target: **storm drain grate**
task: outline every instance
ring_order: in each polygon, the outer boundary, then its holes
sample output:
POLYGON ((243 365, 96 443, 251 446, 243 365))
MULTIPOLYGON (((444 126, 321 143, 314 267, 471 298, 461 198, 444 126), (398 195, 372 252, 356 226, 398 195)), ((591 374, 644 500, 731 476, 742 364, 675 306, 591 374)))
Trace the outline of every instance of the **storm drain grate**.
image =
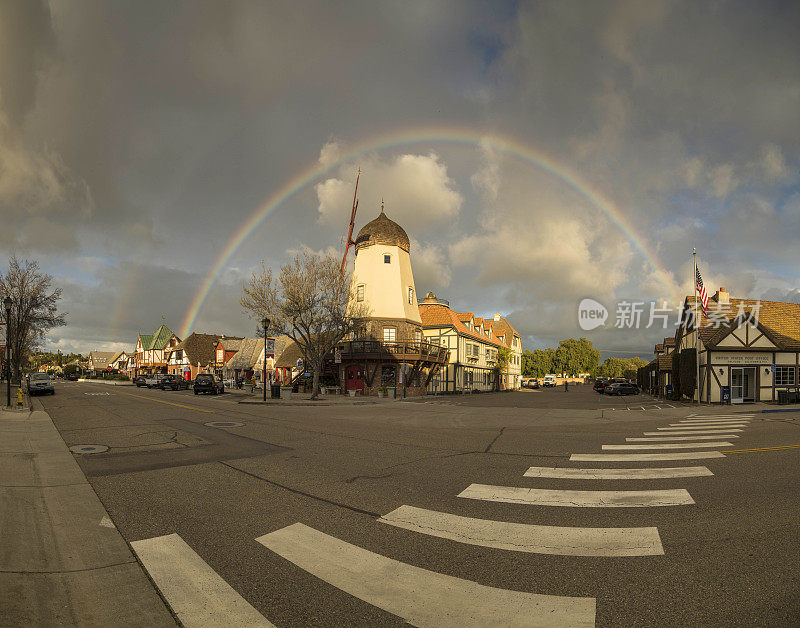
POLYGON ((212 421, 204 423, 205 426, 212 427, 241 427, 245 426, 245 423, 230 421, 212 421))
POLYGON ((109 447, 104 445, 94 444, 83 444, 81 445, 76 445, 69 448, 71 452, 78 454, 89 454, 102 453, 108 451, 109 447))

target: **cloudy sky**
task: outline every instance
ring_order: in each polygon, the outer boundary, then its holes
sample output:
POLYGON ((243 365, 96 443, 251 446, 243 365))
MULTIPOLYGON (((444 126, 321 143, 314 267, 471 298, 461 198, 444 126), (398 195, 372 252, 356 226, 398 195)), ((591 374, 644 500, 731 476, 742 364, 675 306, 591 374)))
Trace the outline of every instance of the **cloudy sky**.
POLYGON ((62 290, 69 325, 52 332, 47 346, 67 351, 131 347, 138 331, 151 332, 163 321, 179 334, 188 330, 251 335, 255 326, 237 305, 242 283, 261 262, 278 267, 300 248, 341 251, 358 166, 362 171, 357 229, 376 215, 383 197, 387 213, 410 233, 417 292, 434 291, 460 311, 507 315, 523 335, 526 348, 547 346, 569 336, 588 335, 607 356, 650 352, 664 329, 614 330, 614 311, 619 301, 676 301, 691 290, 693 245, 707 286, 751 298, 800 299, 800 215, 800 4, 789 2, 568 2, 304 2, 213 2, 5 0, 0 5, 0 268, 11 254, 38 260, 62 290), (588 296, 610 308, 609 328, 580 332, 577 304, 588 296))

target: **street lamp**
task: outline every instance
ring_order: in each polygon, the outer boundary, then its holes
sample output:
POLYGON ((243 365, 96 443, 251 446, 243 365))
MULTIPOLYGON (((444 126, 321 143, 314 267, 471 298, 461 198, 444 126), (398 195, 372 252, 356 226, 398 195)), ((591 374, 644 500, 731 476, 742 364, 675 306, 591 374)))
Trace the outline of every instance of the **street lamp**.
POLYGON ((266 385, 266 370, 267 348, 267 333, 268 327, 270 323, 270 318, 266 316, 262 320, 262 327, 264 335, 264 344, 263 367, 262 383, 263 391, 263 401, 266 402, 267 398, 266 385))
POLYGON ((10 390, 11 386, 10 351, 10 328, 11 310, 13 302, 10 296, 6 296, 3 302, 6 314, 5 320, 6 322, 6 364, 7 386, 7 406, 11 408, 11 394, 10 390))

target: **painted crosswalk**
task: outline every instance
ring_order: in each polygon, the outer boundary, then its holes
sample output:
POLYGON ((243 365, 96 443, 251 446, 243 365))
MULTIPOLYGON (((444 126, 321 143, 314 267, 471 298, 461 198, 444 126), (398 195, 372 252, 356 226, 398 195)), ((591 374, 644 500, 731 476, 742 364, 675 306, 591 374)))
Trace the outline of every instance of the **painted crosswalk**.
POLYGON ((683 430, 680 428, 669 428, 673 431, 666 431, 665 428, 657 428, 663 431, 643 432, 643 435, 648 436, 660 436, 683 435, 721 435, 733 433, 739 433, 743 432, 743 429, 720 429, 708 430, 704 429, 694 430, 683 430))
POLYGON ((683 422, 668 424, 673 427, 677 426, 682 427, 692 427, 711 426, 722 427, 734 425, 739 426, 749 426, 749 422, 726 422, 717 421, 713 422, 683 422))
POLYGON ((187 627, 224 626, 258 626, 269 627, 273 625, 231 587, 176 533, 164 536, 131 542, 131 546, 165 599, 182 624, 187 627))
POLYGON ((658 433, 660 436, 638 437, 627 437, 625 442, 649 442, 672 441, 690 441, 717 440, 723 437, 726 439, 732 439, 739 438, 739 436, 730 434, 718 435, 691 435, 693 436, 669 435, 666 436, 662 433, 658 433))
POLYGON ((747 422, 751 421, 753 417, 723 417, 719 418, 709 417, 702 418, 690 418, 682 419, 681 422, 747 422))
POLYGON ((656 449, 689 449, 707 447, 722 447, 733 446, 732 442, 715 441, 713 442, 674 443, 627 444, 605 444, 600 447, 604 450, 633 450, 656 449))
POLYGON ((708 452, 685 452, 663 453, 645 453, 629 454, 607 453, 571 454, 569 461, 590 462, 604 462, 663 461, 682 460, 701 459, 724 458, 726 455, 718 451, 712 451, 708 452))
POLYGON ((377 520, 384 523, 423 534, 452 540, 460 543, 520 552, 556 555, 589 556, 636 556, 659 555, 665 553, 656 527, 623 528, 597 528, 553 526, 513 523, 466 517, 404 505, 377 520))
POLYGON ((714 475, 707 467, 668 467, 662 468, 596 469, 531 467, 524 473, 524 477, 569 479, 602 480, 641 480, 709 476, 714 475))
POLYGON ((470 626, 493 625, 526 626, 535 625, 594 626, 596 607, 595 598, 555 596, 496 588, 448 575, 431 571, 392 559, 351 544, 299 523, 289 526, 257 538, 258 542, 310 574, 359 599, 393 614, 416 626, 470 626))
POLYGON ((685 430, 696 431, 712 429, 743 429, 749 426, 745 424, 737 424, 726 426, 694 426, 675 424, 673 424, 668 427, 660 427, 656 430, 663 431, 672 431, 685 430))
POLYGON ((673 506, 695 504, 686 489, 597 491, 544 489, 521 487, 498 486, 479 484, 472 484, 458 495, 458 497, 498 502, 513 503, 528 505, 567 507, 630 507, 673 506))

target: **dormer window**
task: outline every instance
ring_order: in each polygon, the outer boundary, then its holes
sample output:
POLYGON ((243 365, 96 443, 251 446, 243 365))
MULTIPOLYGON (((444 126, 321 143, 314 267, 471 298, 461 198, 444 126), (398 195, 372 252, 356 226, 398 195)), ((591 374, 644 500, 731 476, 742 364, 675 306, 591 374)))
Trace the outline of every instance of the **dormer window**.
POLYGON ((384 263, 386 264, 390 264, 391 262, 391 255, 389 254, 384 254, 384 263))

